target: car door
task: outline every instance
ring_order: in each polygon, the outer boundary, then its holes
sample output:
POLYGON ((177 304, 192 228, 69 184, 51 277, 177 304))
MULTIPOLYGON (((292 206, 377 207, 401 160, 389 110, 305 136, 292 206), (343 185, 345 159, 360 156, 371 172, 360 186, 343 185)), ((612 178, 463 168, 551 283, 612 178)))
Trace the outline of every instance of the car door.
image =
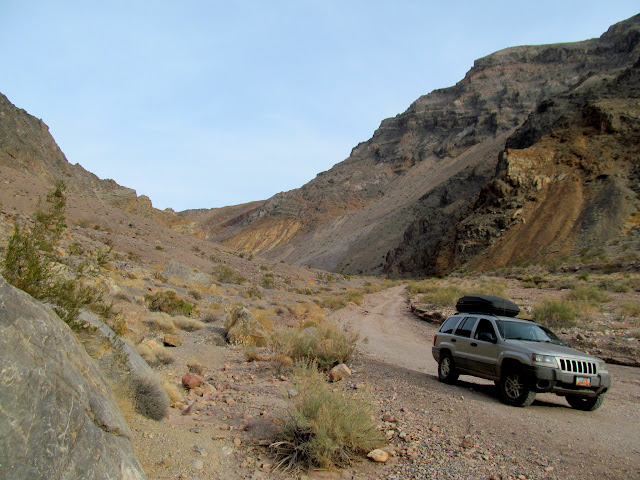
POLYGON ((485 318, 481 318, 477 323, 471 339, 469 342, 469 352, 467 358, 467 368, 475 372, 486 375, 495 376, 497 371, 497 338, 495 329, 491 321, 485 318))
POLYGON ((478 318, 469 316, 464 318, 457 327, 454 338, 450 340, 456 343, 454 356, 454 360, 457 366, 464 369, 468 368, 467 366, 469 353, 470 351, 471 335, 478 318))

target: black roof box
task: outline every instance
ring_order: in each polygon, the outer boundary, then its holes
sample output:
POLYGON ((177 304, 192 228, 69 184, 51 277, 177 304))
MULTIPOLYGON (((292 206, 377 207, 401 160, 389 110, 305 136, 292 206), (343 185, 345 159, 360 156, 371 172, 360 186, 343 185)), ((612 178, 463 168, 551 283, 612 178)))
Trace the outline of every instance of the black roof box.
POLYGON ((513 317, 517 316, 521 309, 512 301, 498 297, 486 295, 468 295, 460 298, 456 305, 458 312, 463 313, 485 313, 504 316, 513 317))

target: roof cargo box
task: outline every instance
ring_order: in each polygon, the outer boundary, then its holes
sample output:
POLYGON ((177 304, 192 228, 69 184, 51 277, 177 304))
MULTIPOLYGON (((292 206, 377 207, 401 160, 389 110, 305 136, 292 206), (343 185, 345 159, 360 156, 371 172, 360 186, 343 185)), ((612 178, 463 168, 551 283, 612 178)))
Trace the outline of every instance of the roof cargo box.
POLYGON ((498 297, 486 295, 468 295, 460 298, 456 305, 458 312, 465 313, 485 313, 504 316, 513 317, 517 316, 520 311, 519 307, 512 301, 498 297))

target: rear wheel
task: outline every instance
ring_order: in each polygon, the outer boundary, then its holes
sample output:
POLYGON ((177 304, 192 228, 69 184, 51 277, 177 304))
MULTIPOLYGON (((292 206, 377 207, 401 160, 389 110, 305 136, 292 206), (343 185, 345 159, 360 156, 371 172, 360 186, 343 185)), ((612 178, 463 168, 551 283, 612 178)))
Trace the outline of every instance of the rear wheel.
POLYGON ((595 397, 566 396, 567 401, 572 408, 581 410, 586 411, 593 411, 599 408, 602 404, 604 400, 604 393, 595 397))
POLYGON ((513 369, 506 372, 501 378, 497 384, 502 401, 507 404, 512 406, 525 407, 532 404, 537 393, 531 389, 528 381, 521 369, 513 369))
POLYGON ((459 378, 459 374, 457 370, 452 356, 448 353, 444 353, 440 358, 438 366, 438 372, 439 380, 446 383, 451 383, 455 382, 459 378))

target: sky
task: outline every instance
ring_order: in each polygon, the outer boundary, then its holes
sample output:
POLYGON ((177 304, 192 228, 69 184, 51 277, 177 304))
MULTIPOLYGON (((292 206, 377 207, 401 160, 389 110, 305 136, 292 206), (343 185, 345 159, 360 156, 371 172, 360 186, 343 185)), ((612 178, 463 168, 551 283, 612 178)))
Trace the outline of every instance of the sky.
POLYGON ((600 36, 610 25, 640 13, 638 1, 564 0, 525 2, 504 1, 358 0, 247 0, 99 1, 0 0, 0 90, 12 103, 44 121, 70 163, 77 163, 102 178, 110 178, 151 198, 155 208, 214 208, 268 198, 279 192, 297 188, 348 157, 353 147, 371 137, 382 120, 405 111, 415 99, 436 89, 451 86, 463 78, 476 59, 510 46, 578 41, 600 36))

